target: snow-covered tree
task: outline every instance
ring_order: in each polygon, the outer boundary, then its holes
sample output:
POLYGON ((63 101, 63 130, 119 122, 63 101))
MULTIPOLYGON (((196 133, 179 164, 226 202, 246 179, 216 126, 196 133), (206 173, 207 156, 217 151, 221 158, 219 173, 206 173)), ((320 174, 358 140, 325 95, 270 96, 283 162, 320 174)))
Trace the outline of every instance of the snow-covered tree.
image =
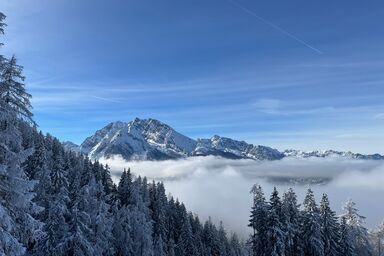
MULTIPOLYGON (((26 92, 23 82, 22 69, 16 62, 14 55, 10 60, 1 59, 0 64, 0 160, 0 246, 0 254, 11 255, 22 255, 25 251, 26 247, 33 247, 35 240, 35 235, 40 225, 32 216, 39 210, 32 201, 33 195, 31 192, 34 186, 34 182, 29 181, 22 167, 24 162, 30 154, 31 150, 22 148, 22 136, 18 125, 25 119, 33 123, 30 101, 31 95, 26 92)), ((2 33, 5 25, 3 21, 5 17, 1 12, 0 17, 0 33, 2 33)))
POLYGON ((342 216, 341 218, 340 229, 340 238, 339 242, 340 250, 341 255, 346 256, 357 256, 357 252, 355 251, 354 242, 354 238, 352 237, 352 233, 351 228, 347 223, 346 218, 342 216))
POLYGON ((339 242, 340 238, 339 233, 339 226, 337 218, 335 212, 331 210, 329 203, 328 196, 325 194, 323 194, 320 205, 320 220, 321 234, 322 240, 324 247, 324 255, 327 256, 340 255, 340 247, 339 242))
MULTIPOLYGON (((161 183, 157 183, 153 182, 150 186, 149 194, 150 202, 149 209, 151 210, 153 223, 153 239, 156 241, 164 241, 167 236, 166 223, 166 216, 168 204, 167 198, 165 192, 164 185, 161 183)), ((165 247, 162 248, 165 249, 165 247)))
POLYGON ((25 78, 22 74, 23 69, 22 66, 18 65, 16 57, 13 55, 11 59, 3 61, 1 71, 0 92, 0 96, 2 103, 1 108, 5 115, 7 111, 9 115, 13 117, 13 118, 17 117, 18 118, 34 124, 33 115, 30 109, 32 108, 30 101, 31 95, 25 91, 25 84, 23 83, 25 78))
POLYGON ((44 221, 44 229, 45 234, 39 242, 37 250, 37 255, 66 255, 66 250, 69 228, 67 220, 70 215, 68 205, 70 201, 68 187, 68 182, 63 167, 63 162, 61 146, 55 141, 53 141, 52 150, 52 159, 51 163, 52 169, 50 175, 51 185, 47 193, 48 195, 48 208, 46 211, 46 218, 44 221))
POLYGON ((268 248, 267 227, 267 223, 268 213, 267 204, 261 186, 256 185, 252 188, 251 192, 253 196, 253 202, 250 219, 249 221, 249 225, 252 229, 252 234, 251 239, 252 249, 253 255, 268 255, 268 248))
POLYGON ((148 207, 143 203, 142 199, 140 182, 132 182, 132 178, 130 172, 123 172, 118 188, 119 198, 121 198, 125 204, 120 203, 120 208, 115 207, 113 230, 112 231, 114 238, 115 250, 117 255, 138 255, 149 256, 153 254, 152 224, 143 208, 148 207))
POLYGON ((299 255, 302 246, 300 236, 300 219, 301 217, 299 207, 300 207, 297 201, 297 197, 295 193, 291 187, 283 194, 282 207, 282 212, 284 224, 285 240, 285 256, 294 256, 299 255))
POLYGON ((176 250, 175 255, 180 256, 192 256, 197 255, 197 249, 194 243, 194 241, 190 219, 186 216, 184 216, 183 221, 183 223, 180 237, 176 246, 176 250))
POLYGON ((352 200, 348 200, 345 204, 343 208, 345 213, 341 216, 345 219, 347 225, 349 226, 351 238, 353 239, 353 244, 357 254, 363 256, 372 255, 372 246, 371 246, 367 229, 364 226, 365 221, 365 217, 359 214, 354 202, 352 200))
POLYGON ((248 255, 245 251, 244 247, 241 243, 237 235, 234 233, 235 234, 231 234, 229 241, 230 247, 230 251, 228 255, 229 256, 243 256, 248 255))
POLYGON ((384 255, 384 222, 383 222, 370 232, 370 233, 373 249, 374 254, 372 255, 376 255, 380 256, 384 255))
POLYGON ((269 204, 268 208, 267 229, 268 251, 268 255, 275 256, 281 256, 285 255, 285 234, 283 230, 284 229, 283 225, 282 210, 282 204, 280 199, 278 195, 278 191, 275 187, 271 195, 269 204))
POLYGON ((301 237, 303 241, 303 252, 305 255, 320 256, 324 256, 324 245, 322 241, 321 233, 320 220, 319 210, 316 204, 313 192, 311 189, 308 189, 303 205, 304 207, 302 215, 303 219, 301 225, 301 237))

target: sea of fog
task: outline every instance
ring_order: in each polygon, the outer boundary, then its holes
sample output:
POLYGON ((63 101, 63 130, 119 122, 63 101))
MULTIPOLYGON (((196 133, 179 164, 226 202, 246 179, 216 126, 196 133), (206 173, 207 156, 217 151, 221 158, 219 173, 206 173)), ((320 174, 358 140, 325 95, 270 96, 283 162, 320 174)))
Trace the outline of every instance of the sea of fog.
POLYGON ((127 162, 118 157, 111 159, 101 159, 101 162, 106 163, 110 166, 114 181, 118 182, 120 174, 124 168, 130 168, 135 175, 147 176, 151 180, 163 181, 168 193, 183 202, 190 211, 197 213, 202 220, 207 219, 210 215, 215 222, 223 221, 226 228, 245 236, 250 232, 247 226, 251 204, 251 196, 249 192, 253 184, 260 184, 263 188, 267 198, 275 185, 282 194, 288 187, 293 187, 298 195, 298 199, 301 203, 307 190, 310 186, 315 192, 318 201, 323 193, 328 193, 333 209, 341 213, 343 203, 350 198, 355 201, 361 214, 367 217, 366 221, 367 227, 372 228, 384 219, 384 161, 351 160, 336 158, 315 158, 299 159, 291 158, 275 161, 231 160, 210 156, 208 157, 196 157, 179 160, 127 162), (298 181, 304 181, 308 181, 305 185, 298 181), (296 181, 291 184, 283 181, 296 181))

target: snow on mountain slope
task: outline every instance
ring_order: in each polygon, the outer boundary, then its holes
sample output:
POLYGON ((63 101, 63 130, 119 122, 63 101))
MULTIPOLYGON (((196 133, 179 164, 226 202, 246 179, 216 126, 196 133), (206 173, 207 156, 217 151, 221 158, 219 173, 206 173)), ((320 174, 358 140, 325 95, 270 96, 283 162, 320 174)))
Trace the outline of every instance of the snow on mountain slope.
POLYGON ((65 150, 70 151, 76 152, 76 153, 80 152, 80 146, 70 141, 65 141, 61 143, 63 144, 61 145, 63 145, 65 150))
POLYGON ((177 132, 167 125, 159 121, 152 119, 137 119, 127 123, 123 122, 117 122, 111 123, 102 129, 97 131, 93 136, 87 138, 81 145, 81 152, 88 155, 91 159, 98 159, 102 157, 108 158, 114 155, 120 155, 127 160, 158 160, 173 159, 188 156, 192 152, 196 145, 195 141, 177 132))
POLYGON ((276 160, 289 157, 296 158, 308 158, 315 157, 327 158, 332 157, 352 159, 375 160, 384 160, 384 156, 378 154, 366 155, 356 153, 335 151, 333 150, 305 152, 297 150, 286 150, 282 152, 269 147, 249 144, 243 141, 239 141, 223 137, 216 135, 209 139, 202 139, 194 140, 179 133, 166 124, 154 119, 141 119, 137 118, 129 122, 115 122, 111 123, 99 130, 93 135, 89 137, 79 146, 70 142, 64 142, 63 144, 67 150, 81 152, 93 159, 109 158, 115 155, 120 155, 127 160, 159 160, 176 159, 194 156, 207 156, 212 155, 232 159, 276 160))
POLYGON ((243 141, 238 141, 228 138, 222 137, 215 135, 210 139, 198 139, 197 146, 193 153, 195 155, 217 155, 229 158, 240 159, 249 158, 247 159, 264 160, 277 160, 283 158, 284 156, 282 153, 275 149, 269 147, 258 145, 254 146, 243 141))
POLYGON ((285 158, 286 157, 304 158, 317 157, 323 157, 321 158, 332 157, 353 159, 368 160, 384 160, 384 156, 379 154, 366 155, 357 153, 353 153, 349 151, 346 152, 330 150, 318 151, 312 151, 306 152, 298 150, 294 150, 293 149, 289 150, 285 150, 283 153, 285 158))

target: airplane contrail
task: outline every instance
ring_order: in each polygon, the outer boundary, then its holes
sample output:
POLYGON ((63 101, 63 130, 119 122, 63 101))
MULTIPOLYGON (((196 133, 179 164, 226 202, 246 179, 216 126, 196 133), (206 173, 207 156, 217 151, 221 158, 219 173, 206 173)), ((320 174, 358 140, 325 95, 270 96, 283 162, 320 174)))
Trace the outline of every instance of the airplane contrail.
POLYGON ((312 46, 291 33, 287 31, 275 24, 260 16, 251 10, 233 0, 226 0, 230 3, 236 7, 251 15, 259 20, 265 24, 284 34, 303 45, 319 54, 323 54, 323 52, 313 46, 312 46))

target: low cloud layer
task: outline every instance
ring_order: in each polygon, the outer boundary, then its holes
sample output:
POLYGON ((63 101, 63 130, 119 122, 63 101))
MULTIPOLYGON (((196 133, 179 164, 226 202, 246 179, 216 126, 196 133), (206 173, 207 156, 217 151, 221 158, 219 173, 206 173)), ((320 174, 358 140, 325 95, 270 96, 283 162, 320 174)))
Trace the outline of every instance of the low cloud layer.
POLYGON ((247 228, 251 199, 249 192, 252 185, 256 183, 263 185, 267 198, 275 185, 281 193, 289 187, 294 187, 301 202, 307 188, 311 187, 315 190, 318 201, 322 193, 330 194, 330 199, 334 209, 340 213, 342 203, 351 198, 356 201, 358 207, 363 215, 367 216, 367 226, 371 228, 384 218, 384 206, 380 201, 381 196, 384 195, 384 164, 380 161, 349 160, 337 158, 323 159, 319 158, 305 159, 286 159, 275 161, 231 160, 214 157, 198 157, 179 160, 173 160, 157 162, 150 161, 134 162, 127 162, 118 157, 113 159, 102 159, 101 162, 106 163, 111 167, 111 172, 116 183, 124 167, 131 168, 132 172, 138 175, 146 176, 151 179, 164 181, 167 192, 184 202, 188 209, 198 214, 203 220, 210 216, 216 221, 222 220, 229 229, 246 236, 249 231, 247 228), (304 180, 309 181, 324 181, 323 185, 315 184, 286 184, 287 180, 292 181, 304 180))

